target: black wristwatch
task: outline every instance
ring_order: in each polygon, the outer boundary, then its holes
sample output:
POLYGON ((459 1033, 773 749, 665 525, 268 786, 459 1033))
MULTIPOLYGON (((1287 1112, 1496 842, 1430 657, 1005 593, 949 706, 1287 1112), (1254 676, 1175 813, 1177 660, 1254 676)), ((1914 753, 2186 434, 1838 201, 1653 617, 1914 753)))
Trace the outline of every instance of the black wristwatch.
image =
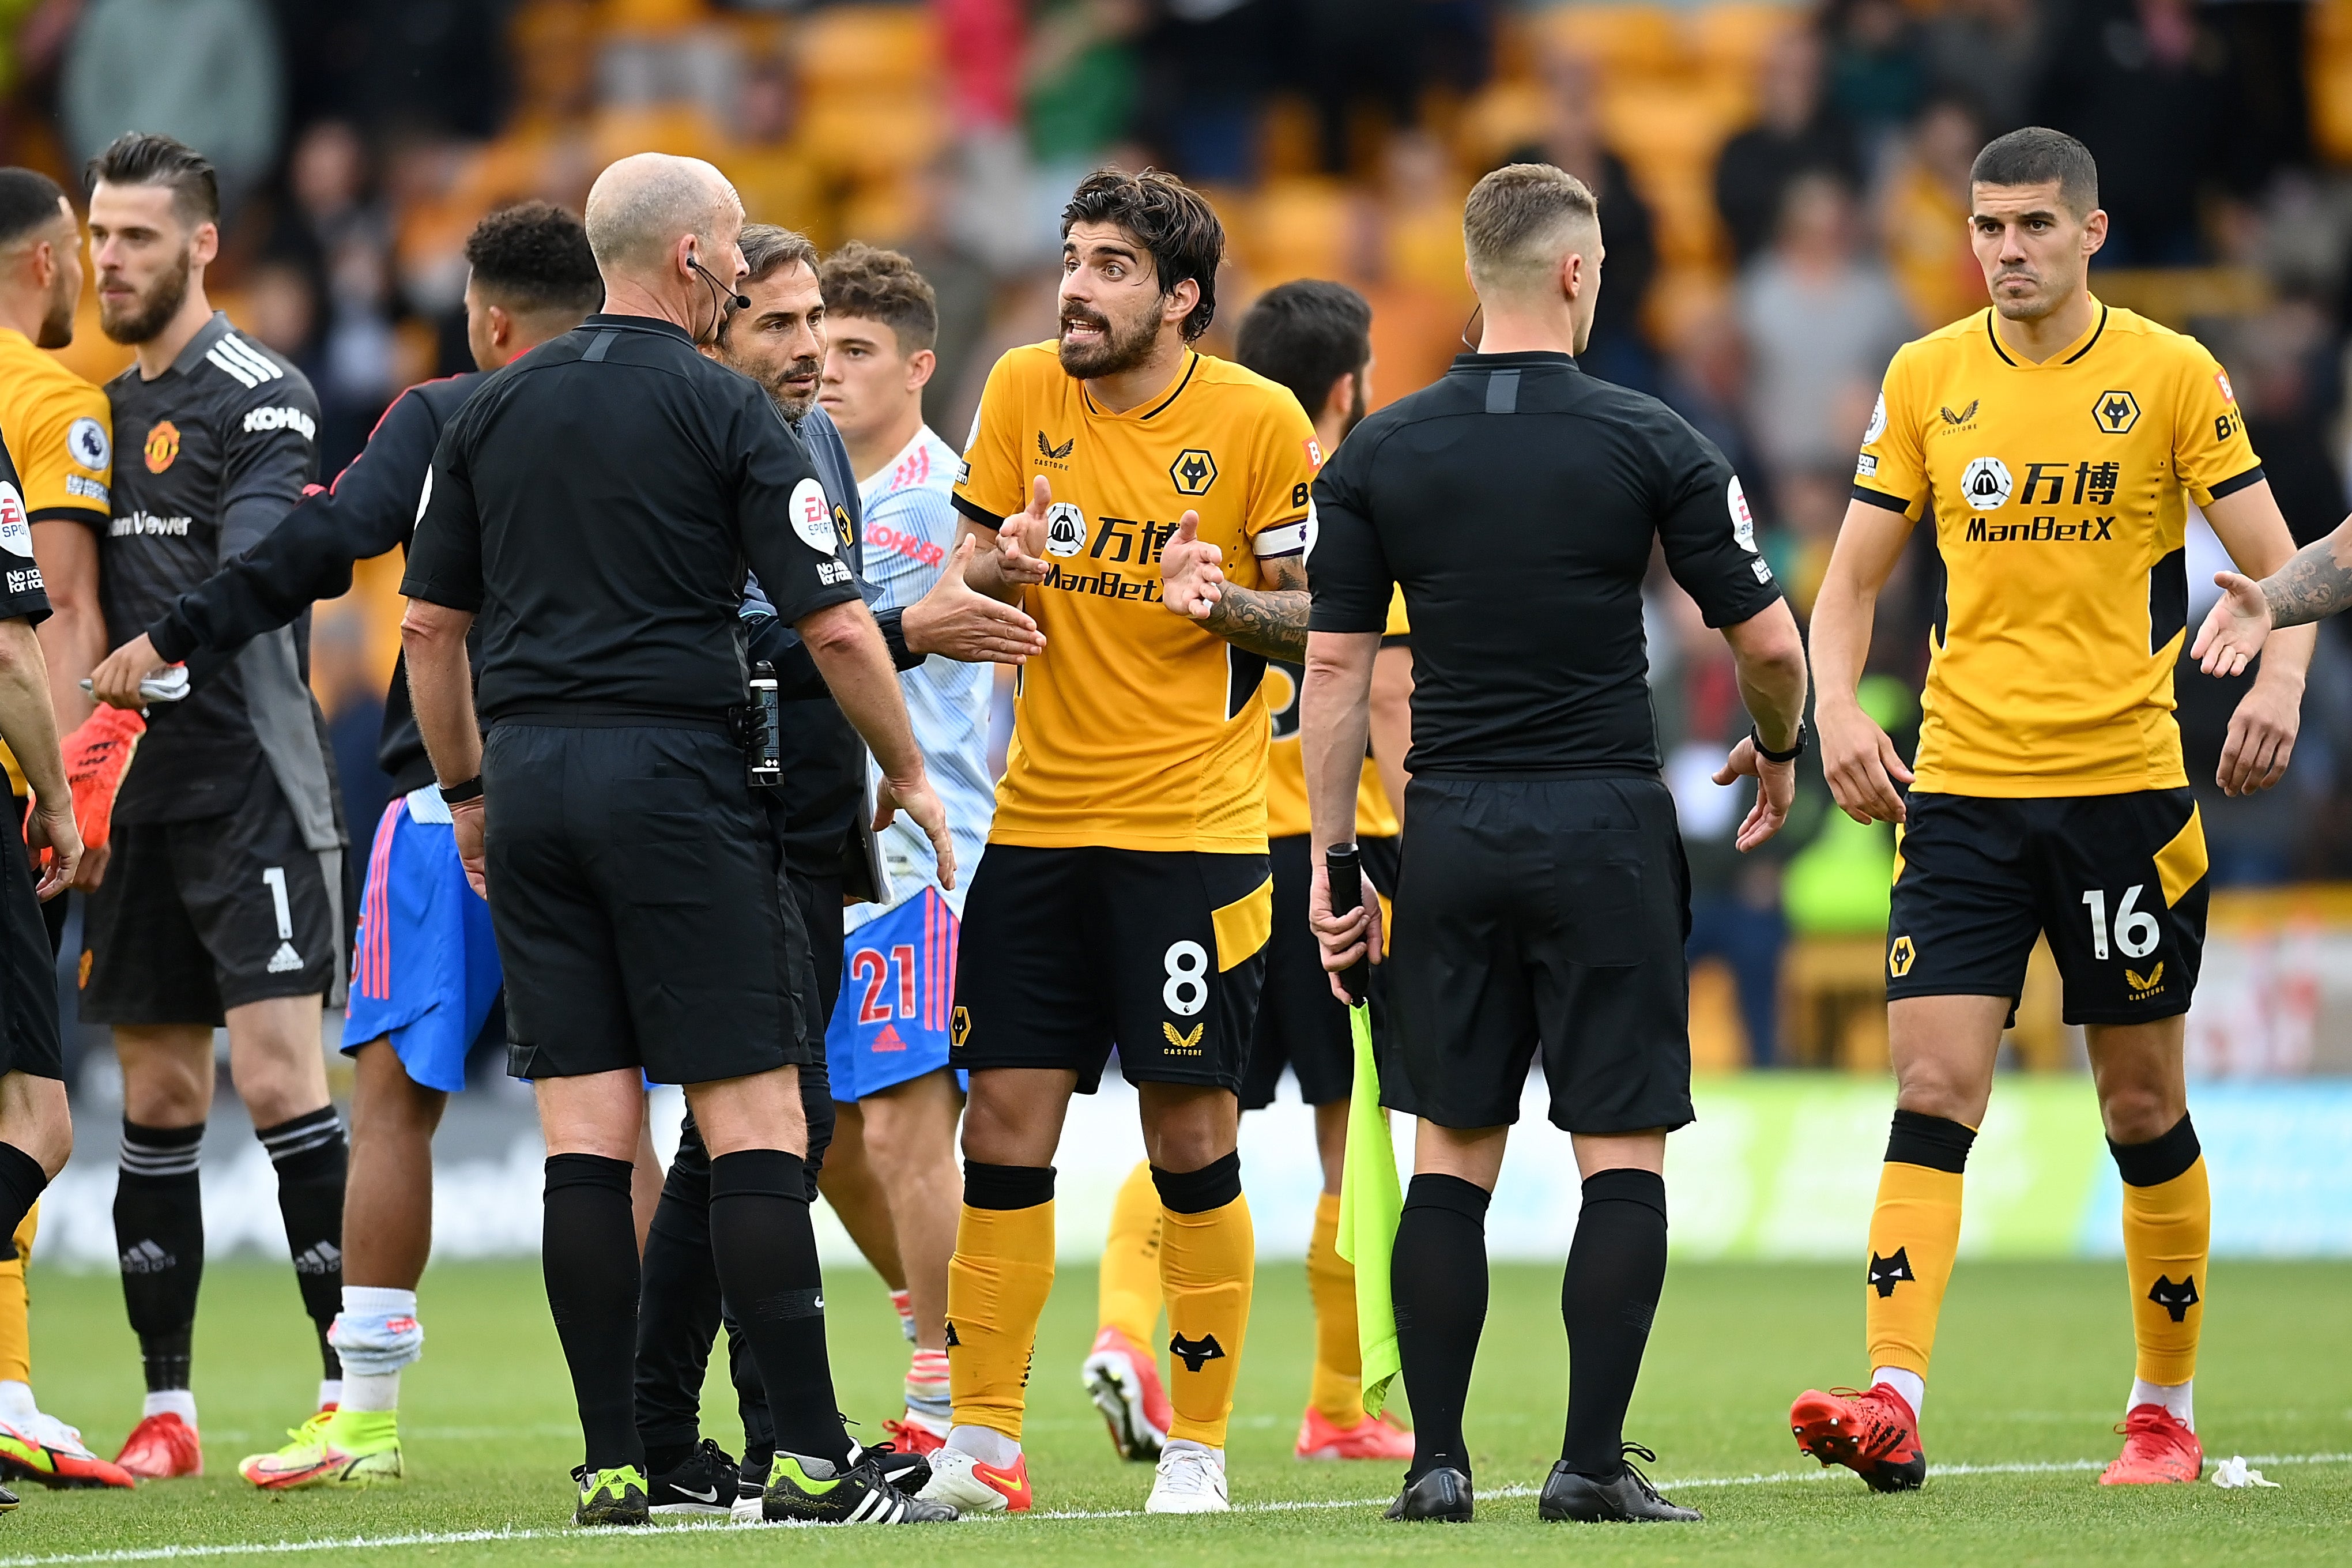
POLYGON ((445 805, 454 805, 478 800, 483 796, 484 789, 481 775, 478 773, 470 779, 455 784, 438 785, 438 790, 445 805))
POLYGON ((1763 760, 1778 764, 1792 763, 1803 754, 1809 745, 1810 732, 1804 721, 1801 717, 1796 739, 1791 747, 1785 751, 1776 752, 1768 747, 1752 730, 1751 737, 1756 753, 1763 760))

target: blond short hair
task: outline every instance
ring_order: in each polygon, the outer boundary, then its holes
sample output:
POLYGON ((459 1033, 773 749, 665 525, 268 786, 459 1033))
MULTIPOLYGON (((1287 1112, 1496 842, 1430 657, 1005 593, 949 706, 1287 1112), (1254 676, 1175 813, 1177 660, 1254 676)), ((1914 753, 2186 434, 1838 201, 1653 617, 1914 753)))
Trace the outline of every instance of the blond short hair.
POLYGON ((1599 222, 1596 198, 1580 180, 1554 165, 1540 163, 1515 163, 1492 171, 1476 183, 1465 204, 1463 226, 1465 252, 1473 282, 1481 292, 1507 291, 1539 280, 1588 231, 1597 237, 1599 222))

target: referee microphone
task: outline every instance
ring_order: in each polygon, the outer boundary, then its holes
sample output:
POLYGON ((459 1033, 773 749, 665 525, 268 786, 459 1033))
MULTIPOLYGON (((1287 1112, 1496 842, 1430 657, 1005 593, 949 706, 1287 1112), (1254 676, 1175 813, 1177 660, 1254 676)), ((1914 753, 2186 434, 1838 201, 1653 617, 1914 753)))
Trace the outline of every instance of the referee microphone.
POLYGON ((748 296, 723 283, 690 252, 688 258, 688 266, 708 283, 720 307, 723 315, 729 304, 736 310, 748 310, 752 302, 748 296))
MULTIPOLYGON (((1336 917, 1355 911, 1361 904, 1361 880, 1359 847, 1351 842, 1329 846, 1326 853, 1330 912, 1336 917)), ((1339 981, 1352 1005, 1362 1005, 1369 996, 1369 944, 1366 956, 1339 973, 1339 981)))

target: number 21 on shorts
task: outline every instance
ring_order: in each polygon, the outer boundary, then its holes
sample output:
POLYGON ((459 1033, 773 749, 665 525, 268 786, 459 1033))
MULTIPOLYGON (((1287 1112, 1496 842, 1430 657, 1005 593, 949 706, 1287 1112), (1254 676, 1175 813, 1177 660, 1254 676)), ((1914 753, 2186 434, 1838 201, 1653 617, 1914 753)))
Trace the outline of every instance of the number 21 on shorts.
MULTIPOLYGON (((2124 892, 2115 910, 2112 931, 2114 946, 2128 958, 2142 958, 2155 950, 2160 941, 2160 927, 2153 915, 2136 907, 2146 884, 2134 884, 2124 892)), ((2083 892, 2081 902, 2088 909, 2094 956, 2103 962, 2111 957, 2106 893, 2095 889, 2083 892)))

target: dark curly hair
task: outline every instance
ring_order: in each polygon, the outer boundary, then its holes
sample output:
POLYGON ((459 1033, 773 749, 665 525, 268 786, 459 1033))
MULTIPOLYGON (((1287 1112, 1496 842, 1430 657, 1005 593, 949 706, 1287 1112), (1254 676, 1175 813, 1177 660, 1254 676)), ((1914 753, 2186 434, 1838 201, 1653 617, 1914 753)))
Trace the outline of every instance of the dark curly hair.
POLYGON ((905 254, 852 240, 826 258, 819 274, 825 309, 831 318, 854 317, 880 321, 893 329, 902 355, 936 346, 938 316, 935 290, 905 254))
POLYGON ((1319 415, 1337 378, 1360 374, 1371 359, 1371 309, 1360 293, 1344 284, 1321 279, 1299 279, 1282 283, 1260 295, 1244 314, 1235 332, 1235 358, 1240 363, 1287 387, 1312 418, 1319 415))
POLYGON ((84 172, 87 189, 102 183, 124 185, 162 185, 173 191, 175 209, 191 228, 205 223, 216 223, 220 215, 218 183, 214 165, 193 147, 162 132, 124 132, 89 160, 84 172))
POLYGON ((566 209, 542 201, 529 201, 495 211, 479 221, 467 240, 463 252, 478 288, 511 310, 532 314, 559 310, 583 317, 597 309, 604 298, 604 284, 581 219, 566 209))
POLYGON ((1222 224, 1208 202, 1174 174, 1149 168, 1136 175, 1108 166, 1083 179, 1061 215, 1061 233, 1065 241, 1075 223, 1106 223, 1117 226, 1150 257, 1163 299, 1188 278, 1199 284, 1200 300, 1181 323, 1182 335, 1188 342, 1199 339, 1214 318, 1216 273, 1224 255, 1225 238, 1222 224))

